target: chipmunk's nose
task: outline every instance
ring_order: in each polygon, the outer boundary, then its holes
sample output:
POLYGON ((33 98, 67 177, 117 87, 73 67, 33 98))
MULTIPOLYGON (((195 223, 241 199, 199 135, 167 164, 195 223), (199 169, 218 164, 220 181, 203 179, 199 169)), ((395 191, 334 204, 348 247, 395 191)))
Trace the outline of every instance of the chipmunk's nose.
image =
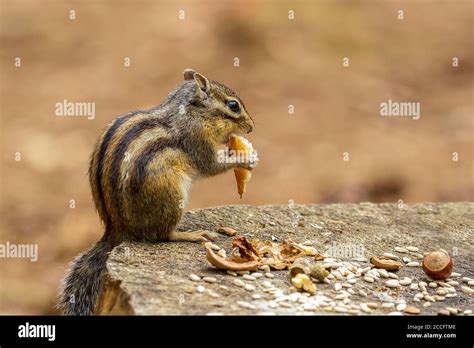
POLYGON ((253 120, 251 118, 249 122, 248 121, 249 127, 247 133, 248 134, 252 132, 255 126, 255 124, 253 120))

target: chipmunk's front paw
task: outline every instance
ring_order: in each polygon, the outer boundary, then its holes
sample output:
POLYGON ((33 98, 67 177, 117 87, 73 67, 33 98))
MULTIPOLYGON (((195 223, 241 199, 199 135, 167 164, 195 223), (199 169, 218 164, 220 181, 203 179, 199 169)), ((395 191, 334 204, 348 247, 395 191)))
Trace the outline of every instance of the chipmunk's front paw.
POLYGON ((169 240, 172 241, 195 242, 205 242, 212 241, 216 240, 218 236, 216 233, 209 231, 203 230, 199 230, 201 231, 183 232, 174 232, 169 236, 169 240))

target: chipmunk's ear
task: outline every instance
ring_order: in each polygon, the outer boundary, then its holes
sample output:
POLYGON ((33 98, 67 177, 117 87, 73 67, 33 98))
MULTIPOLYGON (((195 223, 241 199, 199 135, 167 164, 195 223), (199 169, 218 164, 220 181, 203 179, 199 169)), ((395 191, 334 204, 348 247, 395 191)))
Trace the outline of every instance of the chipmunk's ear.
POLYGON ((210 90, 211 86, 209 80, 204 76, 198 73, 194 73, 193 75, 194 79, 201 90, 202 91, 206 93, 208 93, 210 90))
POLYGON ((195 71, 192 69, 185 69, 183 73, 184 77, 185 82, 186 81, 195 79, 194 78, 195 71))

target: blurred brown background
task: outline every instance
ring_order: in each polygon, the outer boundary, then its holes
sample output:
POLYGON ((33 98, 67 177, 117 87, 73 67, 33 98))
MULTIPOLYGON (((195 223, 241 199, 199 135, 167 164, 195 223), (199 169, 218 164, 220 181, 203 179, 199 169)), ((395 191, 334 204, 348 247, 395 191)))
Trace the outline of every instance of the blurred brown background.
POLYGON ((86 174, 90 152, 99 132, 113 118, 125 112, 159 104, 169 91, 182 81, 182 70, 190 67, 233 88, 245 102, 258 124, 250 138, 258 152, 261 161, 243 199, 238 198, 232 173, 195 183, 188 208, 233 204, 272 204, 370 201, 378 202, 463 201, 473 199, 473 97, 472 1, 346 1, 83 1, 25 1, 1 0, 1 133, 2 137, 0 242, 39 244, 39 262, 22 259, 0 259, 0 313, 17 314, 54 313, 53 305, 59 282, 72 258, 100 237, 103 229, 94 210, 86 174), (421 102, 421 119, 380 117, 379 104, 388 100, 421 102), (96 102, 96 118, 55 116, 55 104, 64 100, 96 102), (14 57, 21 57, 22 67, 14 67, 14 57), (452 67, 452 57, 459 57, 459 68, 452 67), (350 59, 350 67, 342 67, 343 56, 350 59), (76 10, 76 20, 69 20, 69 10, 76 10), (397 19, 398 9, 404 10, 404 20, 397 19), (288 20, 288 10, 294 10, 295 20, 288 20), (130 57, 131 67, 124 67, 124 57, 130 57), (185 20, 179 20, 179 10, 185 10, 185 20), (347 163, 342 159, 346 150, 351 158, 347 163), (234 67, 234 57, 240 58, 240 67, 234 67), (295 114, 288 114, 289 104, 294 105, 295 114), (77 203, 73 210, 68 206, 71 198, 77 203), (453 152, 459 153, 459 161, 452 161, 453 152), (21 161, 15 161, 15 152, 21 152, 21 161))

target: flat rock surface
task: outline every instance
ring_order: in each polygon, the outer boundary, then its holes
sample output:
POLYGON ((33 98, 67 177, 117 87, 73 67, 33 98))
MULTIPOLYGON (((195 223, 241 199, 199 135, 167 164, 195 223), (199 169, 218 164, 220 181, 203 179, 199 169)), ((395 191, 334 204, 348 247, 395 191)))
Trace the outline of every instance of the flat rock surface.
MULTIPOLYGON (((382 303, 405 304, 419 308, 422 314, 435 315, 441 308, 454 307, 461 313, 474 307, 473 295, 462 291, 461 286, 469 287, 464 277, 473 278, 474 203, 430 203, 407 205, 361 203, 350 204, 270 206, 227 206, 188 211, 178 229, 182 231, 203 230, 216 231, 220 225, 232 227, 250 240, 292 240, 299 243, 311 241, 318 252, 335 259, 334 271, 344 262, 355 262, 358 269, 367 267, 371 256, 389 252, 401 258, 406 257, 413 261, 421 261, 423 253, 441 248, 447 250, 454 260, 454 272, 461 274, 449 278, 451 285, 436 284, 436 288, 427 286, 428 293, 433 297, 438 289, 454 288, 454 297, 442 297, 436 302, 424 300, 414 302, 414 295, 421 291, 405 286, 390 288, 385 286, 386 279, 381 277, 370 284, 356 274, 353 284, 333 279, 329 283, 316 283, 317 293, 312 297, 301 293, 290 296, 294 291, 287 270, 272 270, 273 278, 264 277, 254 280, 239 279, 256 289, 247 290, 234 284, 235 277, 216 269, 206 261, 204 245, 189 243, 122 243, 110 253, 105 277, 96 309, 98 314, 183 315, 225 314, 230 315, 265 314, 346 314, 347 309, 353 314, 387 314, 397 310, 382 307, 382 303), (275 296, 263 291, 265 280, 281 291, 275 296), (199 276, 216 278, 217 282, 194 281, 188 276, 193 273, 199 276), (419 251, 397 252, 395 247, 417 246, 419 251), (372 308, 365 312, 360 309, 360 303, 371 303, 372 308), (340 290, 334 290, 335 282, 345 286, 340 290), (367 297, 359 295, 359 290, 366 291, 367 297), (203 286, 204 292, 198 292, 198 286, 203 286)), ((419 267, 403 267, 394 273, 400 278, 409 277, 414 282, 432 282, 419 267)), ((230 254, 232 237, 221 235, 215 242, 230 254)))

